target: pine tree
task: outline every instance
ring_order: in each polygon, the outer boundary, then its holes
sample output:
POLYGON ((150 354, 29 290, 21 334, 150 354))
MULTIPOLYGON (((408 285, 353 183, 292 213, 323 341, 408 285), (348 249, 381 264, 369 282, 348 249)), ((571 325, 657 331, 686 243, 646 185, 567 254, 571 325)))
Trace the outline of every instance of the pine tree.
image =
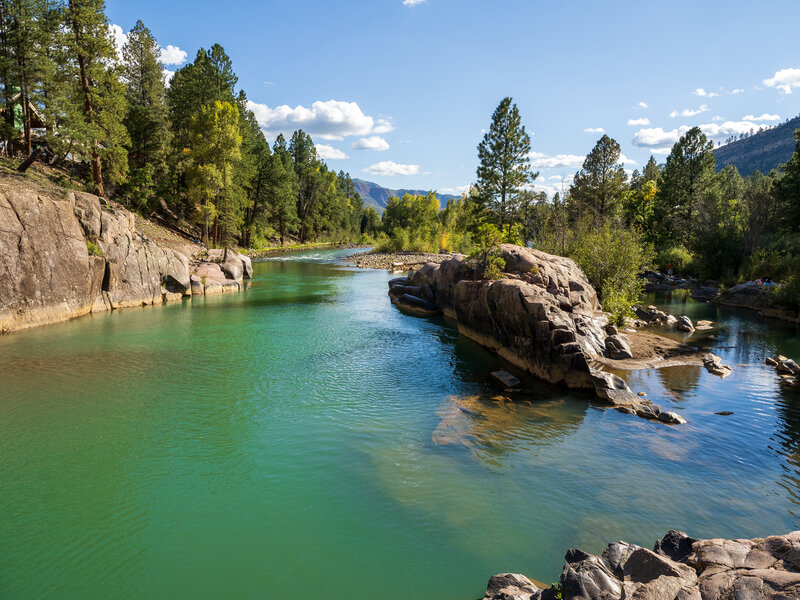
POLYGON ((780 166, 784 174, 782 178, 778 180, 777 187, 781 205, 783 207, 787 224, 794 232, 800 230, 800 129, 797 129, 794 134, 796 144, 794 153, 788 162, 780 166))
POLYGON ((122 74, 125 82, 128 111, 124 122, 130 137, 128 149, 128 163, 130 178, 127 186, 129 196, 137 206, 146 205, 152 198, 159 183, 166 177, 167 169, 166 161, 171 139, 166 101, 166 90, 158 43, 141 21, 137 22, 128 34, 127 41, 123 49, 123 67, 122 74))
POLYGON ((477 184, 478 200, 487 219, 500 224, 509 224, 514 221, 517 197, 527 184, 531 184, 538 174, 531 171, 529 154, 531 150, 530 138, 521 122, 518 109, 510 97, 505 97, 493 113, 490 128, 478 146, 479 166, 477 170, 477 184))
POLYGON ((607 135, 603 135, 592 150, 587 156, 583 164, 583 168, 577 173, 570 189, 570 200, 577 208, 579 214, 587 214, 592 217, 595 227, 599 227, 606 218, 615 214, 626 185, 627 177, 622 166, 619 162, 620 156, 620 147, 618 143, 607 135))
POLYGON ((286 234, 297 226, 299 221, 297 215, 298 180, 294 168, 291 154, 289 152, 283 135, 279 134, 273 146, 273 152, 270 157, 268 172, 267 199, 270 209, 271 219, 277 228, 282 246, 285 242, 286 234))
POLYGON ((239 130, 239 116, 237 107, 231 103, 216 101, 213 104, 204 105, 192 121, 191 130, 193 135, 192 154, 191 189, 194 199, 202 203, 201 216, 206 246, 209 242, 209 225, 215 212, 218 220, 219 231, 215 238, 227 251, 233 240, 233 236, 240 223, 241 217, 242 191, 236 184, 234 178, 235 163, 240 159, 240 148, 242 139, 239 130))
POLYGON ((121 182, 127 172, 127 153, 124 146, 130 142, 123 123, 126 112, 124 88, 119 80, 118 69, 114 65, 118 58, 111 38, 102 0, 69 0, 66 12, 65 61, 61 63, 61 84, 66 88, 66 100, 59 133, 61 138, 70 141, 72 154, 90 159, 94 192, 104 197, 103 163, 106 167, 106 176, 113 182, 121 182), (74 110, 80 105, 81 111, 74 110))
POLYGON ((656 199, 655 221, 660 224, 662 238, 681 243, 687 243, 693 230, 693 220, 701 201, 714 184, 716 171, 713 145, 697 126, 687 132, 673 147, 662 173, 662 183, 656 199))

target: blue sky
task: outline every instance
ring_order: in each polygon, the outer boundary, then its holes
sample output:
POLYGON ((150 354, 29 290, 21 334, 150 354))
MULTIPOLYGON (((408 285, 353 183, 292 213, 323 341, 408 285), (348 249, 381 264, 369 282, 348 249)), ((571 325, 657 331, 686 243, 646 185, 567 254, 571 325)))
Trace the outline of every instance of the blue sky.
POLYGON ((268 137, 300 127, 311 134, 330 167, 394 188, 421 188, 456 193, 475 180, 477 146, 497 104, 505 96, 512 96, 532 137, 533 161, 540 173, 536 186, 551 193, 566 185, 604 130, 621 144, 626 168, 641 168, 652 152, 662 162, 671 145, 688 126, 699 125, 716 141, 761 125, 775 124, 800 113, 800 2, 792 0, 756 2, 679 0, 626 2, 509 0, 359 0, 346 2, 288 0, 220 2, 194 1, 107 0, 108 20, 127 32, 139 18, 152 30, 165 51, 166 68, 175 71, 184 55, 191 61, 199 47, 219 42, 231 57, 237 74, 268 137))

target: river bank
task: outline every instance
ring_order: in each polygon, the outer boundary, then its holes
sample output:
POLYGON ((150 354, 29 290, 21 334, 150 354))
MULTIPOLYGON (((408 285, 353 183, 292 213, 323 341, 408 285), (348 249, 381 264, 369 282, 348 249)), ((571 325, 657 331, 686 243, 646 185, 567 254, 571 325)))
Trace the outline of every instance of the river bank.
POLYGON ((4 171, 0 177, 0 254, 3 258, 0 274, 0 334, 55 323, 82 316, 126 308, 178 302, 194 296, 238 292, 253 272, 249 257, 231 251, 225 257, 220 249, 206 251, 196 244, 173 235, 162 227, 138 217, 117 203, 83 192, 68 190, 4 171))
POLYGON ((453 257, 453 253, 426 253, 410 251, 404 251, 392 253, 372 251, 371 252, 359 253, 347 256, 343 260, 352 263, 361 268, 378 269, 393 271, 405 271, 411 268, 420 267, 427 263, 434 263, 438 264, 453 257))
POLYGON ((559 585, 547 587, 520 574, 504 573, 493 576, 489 581, 484 600, 610 600, 614 599, 693 600, 786 600, 800 597, 800 531, 764 538, 727 540, 721 539, 695 539, 682 532, 671 530, 651 550, 621 541, 609 544, 603 553, 595 556, 574 547, 567 551, 559 585))

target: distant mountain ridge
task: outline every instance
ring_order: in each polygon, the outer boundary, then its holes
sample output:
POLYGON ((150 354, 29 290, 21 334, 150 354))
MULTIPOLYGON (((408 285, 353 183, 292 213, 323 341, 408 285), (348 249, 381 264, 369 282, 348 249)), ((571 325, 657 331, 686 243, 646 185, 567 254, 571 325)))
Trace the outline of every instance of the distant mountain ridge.
MULTIPOLYGON (((427 195, 430 190, 396 189, 389 189, 372 182, 355 178, 353 180, 356 189, 366 206, 373 206, 379 214, 382 214, 390 197, 401 197, 406 194, 417 195, 427 195)), ((440 205, 443 206, 451 199, 457 199, 459 196, 448 194, 442 194, 437 192, 437 197, 440 201, 440 205)))
POLYGON ((715 149, 716 166, 718 171, 730 164, 734 164, 742 176, 750 176, 756 169, 765 174, 774 168, 778 168, 790 159, 795 149, 794 130, 800 128, 800 114, 798 116, 780 125, 740 140, 735 141, 715 149))

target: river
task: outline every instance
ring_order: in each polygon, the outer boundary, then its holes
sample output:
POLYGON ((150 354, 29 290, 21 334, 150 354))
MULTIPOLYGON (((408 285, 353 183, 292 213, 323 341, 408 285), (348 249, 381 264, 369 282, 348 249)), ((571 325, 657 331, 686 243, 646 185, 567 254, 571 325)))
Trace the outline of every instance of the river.
POLYGON ((428 598, 466 600, 480 596, 491 573, 517 571, 549 583, 558 579, 566 549, 575 545, 594 553, 618 538, 649 546, 671 527, 698 537, 752 537, 800 529, 800 392, 780 389, 774 369, 763 365, 763 357, 779 352, 800 359, 797 328, 673 296, 670 311, 717 321, 718 330, 688 338, 718 353, 734 372, 724 381, 695 366, 640 372, 627 376, 633 389, 689 420, 688 426, 668 427, 594 405, 589 396, 542 384, 515 403, 490 400, 500 391, 489 375, 500 359, 460 336, 449 321, 405 315, 392 307, 386 294, 387 272, 358 270, 337 261, 349 250, 300 253, 255 263, 255 276, 242 294, 201 298, 175 305, 118 311, 0 337, 0 596, 10 598, 428 598))

